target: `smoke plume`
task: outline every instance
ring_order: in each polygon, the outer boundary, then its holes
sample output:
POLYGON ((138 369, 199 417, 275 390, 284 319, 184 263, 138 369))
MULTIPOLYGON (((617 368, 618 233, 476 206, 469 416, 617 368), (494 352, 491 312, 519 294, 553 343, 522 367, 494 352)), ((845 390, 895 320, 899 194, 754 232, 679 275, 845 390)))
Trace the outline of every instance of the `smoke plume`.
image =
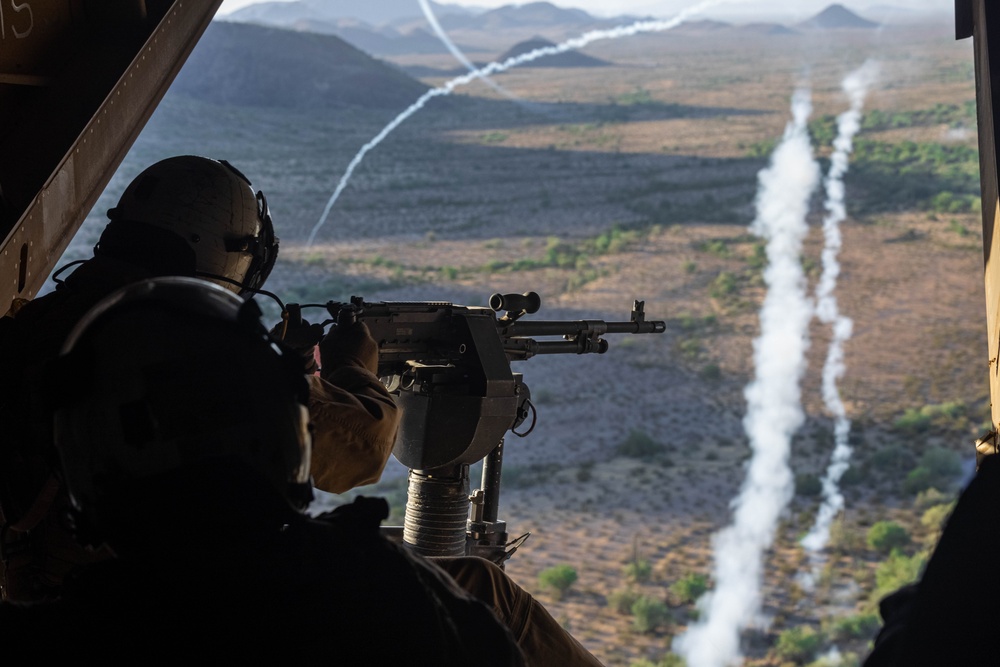
MULTIPOLYGON (((476 66, 470 61, 466 57, 458 47, 450 38, 439 22, 430 5, 429 0, 418 0, 425 17, 440 40, 453 56, 464 66, 471 72, 475 73, 477 70, 476 66)), ((514 99, 514 96, 486 75, 481 75, 479 78, 498 93, 509 99, 514 99)))
POLYGON ((740 662, 740 632, 755 621, 761 606, 762 563, 765 550, 771 545, 779 517, 793 495, 792 474, 788 464, 792 436, 804 421, 799 384, 806 368, 805 355, 808 348, 808 325, 813 313, 800 258, 803 239, 808 234, 807 216, 810 198, 820 182, 820 171, 813 155, 806 122, 812 110, 810 92, 798 89, 792 97, 792 118, 767 167, 758 174, 757 214, 750 231, 766 240, 767 265, 763 275, 768 290, 760 313, 760 334, 753 344, 756 377, 744 390, 748 410, 743 422, 752 453, 740 494, 732 501, 733 523, 713 536, 714 566, 714 589, 699 599, 700 620, 675 639, 673 650, 682 655, 690 667, 722 667, 740 662))
POLYGON ((594 30, 556 45, 539 48, 500 62, 492 62, 483 67, 453 79, 438 87, 426 92, 382 129, 379 133, 365 144, 352 159, 328 201, 318 221, 310 232, 306 246, 311 246, 318 232, 325 223, 330 212, 357 167, 366 155, 377 146, 398 126, 422 108, 433 98, 451 94, 456 88, 466 85, 479 78, 502 72, 546 56, 554 55, 574 49, 579 49, 595 41, 617 39, 650 32, 660 32, 673 29, 691 17, 727 0, 706 0, 684 10, 669 20, 638 21, 632 24, 605 30, 594 30))
POLYGON ((817 552, 824 548, 828 542, 832 521, 845 503, 839 488, 840 479, 849 466, 849 461, 852 451, 848 439, 851 424, 839 393, 838 382, 845 372, 843 346, 852 334, 853 321, 839 312, 835 291, 840 271, 838 256, 842 243, 840 224, 846 217, 844 177, 847 171, 854 136, 860 128, 864 100, 868 90, 874 83, 878 74, 878 65, 873 60, 867 62, 846 76, 842 83, 842 88, 848 97, 851 107, 837 118, 837 135, 834 141, 830 167, 824 182, 825 189, 824 248, 822 254, 822 271, 816 294, 816 314, 821 321, 832 326, 832 336, 822 374, 822 392, 825 405, 834 418, 834 449, 822 483, 823 500, 814 525, 801 542, 806 551, 817 552))

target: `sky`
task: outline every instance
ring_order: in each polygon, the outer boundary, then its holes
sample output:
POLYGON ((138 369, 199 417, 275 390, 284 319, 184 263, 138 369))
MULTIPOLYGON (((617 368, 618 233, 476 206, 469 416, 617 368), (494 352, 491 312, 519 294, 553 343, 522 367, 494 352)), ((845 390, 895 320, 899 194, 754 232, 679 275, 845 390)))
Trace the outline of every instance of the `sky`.
MULTIPOLYGON (((706 14, 717 18, 768 19, 783 15, 791 19, 806 19, 835 2, 862 13, 867 9, 889 6, 905 7, 912 10, 954 13, 954 0, 734 0, 720 5, 706 14)), ((582 9, 596 16, 613 16, 627 14, 668 18, 682 9, 697 4, 697 0, 547 0, 558 6, 582 9)), ((483 8, 493 8, 513 4, 526 4, 526 1, 496 0, 437 0, 441 3, 483 8)), ((263 0, 224 0, 219 12, 220 16, 251 4, 256 4, 263 0)), ((417 0, 413 0, 415 17, 421 13, 417 0)))

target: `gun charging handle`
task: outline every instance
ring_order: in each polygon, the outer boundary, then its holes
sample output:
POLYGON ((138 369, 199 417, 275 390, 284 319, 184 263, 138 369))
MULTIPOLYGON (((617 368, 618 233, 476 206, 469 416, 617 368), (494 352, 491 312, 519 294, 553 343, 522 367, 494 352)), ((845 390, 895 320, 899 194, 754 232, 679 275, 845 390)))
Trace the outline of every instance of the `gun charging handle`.
POLYGON ((352 325, 357 321, 357 317, 361 311, 361 307, 356 303, 344 304, 341 305, 337 313, 337 327, 341 326, 348 327, 352 325))

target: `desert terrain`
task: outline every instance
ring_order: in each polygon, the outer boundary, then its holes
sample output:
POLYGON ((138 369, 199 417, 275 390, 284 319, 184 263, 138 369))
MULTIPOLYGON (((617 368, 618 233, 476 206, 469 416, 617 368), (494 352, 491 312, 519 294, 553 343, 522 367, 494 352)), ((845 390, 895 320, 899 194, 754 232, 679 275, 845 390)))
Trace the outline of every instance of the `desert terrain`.
MULTIPOLYGON (((673 584, 697 574, 712 582, 712 535, 728 524, 750 449, 743 429, 744 389, 754 376, 753 347, 767 285, 762 281, 761 240, 751 233, 758 176, 790 118, 790 97, 798 85, 810 88, 817 123, 848 109, 840 81, 868 58, 879 61, 882 74, 865 99, 864 111, 917 114, 942 106, 960 110, 975 99, 971 40, 956 43, 950 23, 788 35, 689 29, 593 43, 584 51, 611 64, 604 67, 513 69, 495 78, 511 97, 478 82, 429 103, 365 156, 311 245, 305 242, 352 157, 400 111, 234 109, 168 94, 70 250, 86 255, 123 186, 140 168, 164 155, 190 152, 228 158, 266 192, 281 241, 281 256, 267 287, 286 303, 320 304, 356 295, 375 300, 441 300, 484 306, 491 293, 537 291, 543 300, 537 318, 627 320, 633 299, 644 300, 647 318, 667 321, 664 335, 611 336, 607 355, 537 357, 514 365, 531 390, 538 421, 528 437, 507 436, 500 513, 512 536, 532 533, 505 568, 608 666, 656 665, 698 612, 673 584), (651 628, 636 628, 635 617, 617 603, 628 593, 661 602, 668 612, 651 628), (542 584, 539 574, 562 564, 572 566, 579 578, 560 595, 542 584)), ((909 556, 925 548, 937 532, 920 521, 928 500, 904 489, 905 478, 923 453, 938 446, 958 453, 968 470, 976 437, 990 417, 980 214, 967 206, 944 210, 930 202, 939 192, 969 188, 960 166, 938 173, 909 168, 889 174, 860 161, 847 174, 840 275, 835 294, 841 313, 854 320, 839 388, 851 422, 852 468, 844 480, 845 503, 814 588, 799 580, 813 566, 797 540, 809 529, 821 499, 807 482, 823 476, 833 445, 833 424, 819 389, 831 331, 814 319, 801 395, 806 422, 793 439, 789 465, 802 484, 777 527, 775 543, 764 556, 762 622, 743 634, 747 665, 808 664, 836 646, 846 665, 865 655, 871 635, 827 635, 809 656, 792 658, 774 649, 782 632, 803 626, 826 631, 835 620, 871 612, 876 569, 886 557, 864 543, 866 531, 880 521, 896 520, 910 531, 909 556), (943 405, 961 406, 914 428, 899 420, 910 410, 943 405)), ((895 145, 912 142, 976 149, 975 118, 968 116, 863 129, 856 139, 895 145)), ((821 191, 814 199, 802 261, 812 291, 820 274, 823 211, 821 191)), ((405 469, 392 461, 381 483, 356 492, 390 497, 397 523, 405 500, 405 469)), ((398 57, 399 67, 455 68, 450 56, 398 57)), ((817 156, 826 170, 831 144, 817 141, 817 156)), ((438 87, 447 77, 427 77, 422 82, 438 87)), ((950 500, 960 479, 940 495, 950 500)))

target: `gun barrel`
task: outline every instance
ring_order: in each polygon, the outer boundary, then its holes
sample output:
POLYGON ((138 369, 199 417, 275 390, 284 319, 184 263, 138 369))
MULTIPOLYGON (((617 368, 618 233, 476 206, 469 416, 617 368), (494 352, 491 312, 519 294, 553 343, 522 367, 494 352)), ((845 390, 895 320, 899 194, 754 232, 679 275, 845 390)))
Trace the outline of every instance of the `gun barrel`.
POLYGON ((608 322, 601 320, 558 321, 542 321, 520 320, 503 327, 502 335, 513 337, 521 337, 557 335, 596 335, 626 333, 640 334, 657 333, 664 333, 667 324, 663 321, 646 321, 608 322))

